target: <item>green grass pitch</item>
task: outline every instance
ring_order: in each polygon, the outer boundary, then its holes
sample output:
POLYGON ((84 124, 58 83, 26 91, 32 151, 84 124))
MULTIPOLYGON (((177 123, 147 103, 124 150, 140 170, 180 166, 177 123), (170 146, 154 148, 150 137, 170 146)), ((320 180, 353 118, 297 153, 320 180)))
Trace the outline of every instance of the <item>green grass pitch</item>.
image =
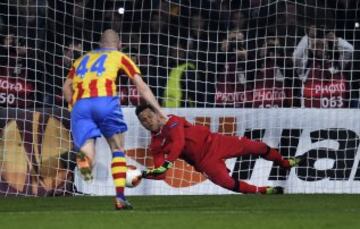
POLYGON ((101 229, 105 228, 118 229, 139 229, 143 228, 150 229, 156 228, 161 229, 183 229, 192 228, 221 229, 232 228, 257 229, 261 228, 274 229, 312 228, 317 229, 333 229, 349 228, 353 229, 360 228, 360 195, 286 195, 272 196, 250 195, 222 195, 216 196, 152 196, 128 197, 135 209, 131 211, 113 211, 112 197, 58 197, 36 198, 18 198, 12 197, 0 199, 0 228, 7 229, 21 228, 26 229, 34 228, 39 229, 43 228, 54 229, 101 229))

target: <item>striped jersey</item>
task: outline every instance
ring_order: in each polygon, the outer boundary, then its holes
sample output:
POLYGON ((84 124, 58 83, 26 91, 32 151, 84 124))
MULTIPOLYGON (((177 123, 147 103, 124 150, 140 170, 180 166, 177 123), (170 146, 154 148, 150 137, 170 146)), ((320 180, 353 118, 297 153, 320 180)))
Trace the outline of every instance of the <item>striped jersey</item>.
POLYGON ((89 52, 76 60, 70 70, 67 77, 73 80, 72 87, 74 91, 71 104, 72 105, 78 100, 84 98, 111 96, 117 96, 116 81, 119 70, 122 70, 131 78, 140 73, 139 69, 129 57, 123 53, 114 49, 109 49, 101 48, 89 52))

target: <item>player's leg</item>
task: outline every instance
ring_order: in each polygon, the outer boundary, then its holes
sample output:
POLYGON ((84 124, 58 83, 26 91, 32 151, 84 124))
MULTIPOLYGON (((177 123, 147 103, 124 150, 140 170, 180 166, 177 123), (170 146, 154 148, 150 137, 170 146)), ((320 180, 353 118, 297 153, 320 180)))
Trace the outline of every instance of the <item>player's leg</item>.
POLYGON ((93 179, 92 173, 92 169, 95 156, 95 144, 94 139, 88 139, 80 149, 76 156, 76 162, 81 175, 85 181, 89 181, 93 179))
POLYGON ((83 179, 87 181, 92 179, 92 175, 91 171, 92 167, 92 162, 94 161, 95 153, 95 146, 94 139, 101 136, 100 131, 95 123, 91 117, 91 112, 90 108, 91 102, 90 100, 79 100, 75 105, 71 114, 71 130, 76 151, 78 151, 76 157, 76 162, 83 179))
POLYGON ((221 153, 224 158, 229 158, 242 156, 247 155, 251 155, 260 156, 268 160, 273 161, 277 164, 284 168, 288 169, 296 165, 295 161, 283 158, 283 156, 275 149, 270 147, 266 144, 264 142, 251 140, 246 137, 225 136, 221 136, 218 140, 221 144, 219 144, 217 152, 221 153))
POLYGON ((299 157, 297 158, 293 157, 287 159, 283 157, 277 149, 269 147, 268 145, 263 142, 259 141, 254 141, 249 139, 245 137, 243 137, 239 139, 239 140, 244 147, 245 152, 249 154, 253 154, 258 155, 270 161, 274 161, 277 165, 281 166, 282 168, 289 169, 295 166, 297 166, 302 162, 303 158, 299 157))
POLYGON ((202 171, 208 178, 210 180, 217 185, 229 190, 246 194, 254 194, 258 193, 263 194, 282 194, 284 190, 280 187, 256 186, 240 180, 238 180, 230 176, 227 168, 224 162, 222 161, 214 161, 209 163, 201 169, 202 171))
POLYGON ((130 203, 126 199, 124 194, 126 175, 126 170, 127 170, 125 153, 124 148, 124 135, 123 133, 127 130, 127 126, 123 119, 122 113, 118 97, 103 99, 103 105, 99 111, 99 114, 97 114, 99 120, 99 127, 101 131, 107 140, 110 147, 112 153, 112 157, 111 168, 116 193, 115 204, 115 209, 130 209, 131 207, 130 203))
POLYGON ((111 169, 116 192, 115 207, 117 209, 127 209, 131 208, 131 204, 126 200, 124 193, 127 167, 126 163, 126 159, 124 151, 124 134, 120 133, 114 135, 107 139, 112 152, 112 156, 111 169))

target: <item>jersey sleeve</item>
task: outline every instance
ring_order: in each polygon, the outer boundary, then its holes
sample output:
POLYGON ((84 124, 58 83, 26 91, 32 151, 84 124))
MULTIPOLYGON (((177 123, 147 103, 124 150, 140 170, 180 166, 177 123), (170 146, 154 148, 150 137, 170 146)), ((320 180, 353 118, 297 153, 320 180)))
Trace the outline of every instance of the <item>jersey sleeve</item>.
POLYGON ((170 142, 169 141, 170 144, 166 147, 166 151, 168 151, 167 161, 173 162, 177 160, 179 157, 185 145, 185 143, 184 122, 179 118, 174 117, 169 119, 168 123, 166 124, 167 130, 167 137, 170 142))
POLYGON ((76 67, 72 66, 69 71, 67 75, 68 80, 69 79, 73 79, 75 75, 75 68, 76 67))
MULTIPOLYGON (((162 152, 155 152, 150 150, 150 152, 153 158, 154 168, 156 168, 160 166, 164 163, 165 159, 164 158, 164 153, 162 152)), ((146 179, 161 180, 165 179, 166 177, 166 173, 156 176, 147 176, 146 179)))
POLYGON ((140 75, 141 73, 139 69, 133 61, 129 57, 124 54, 120 56, 122 57, 121 58, 120 62, 122 70, 124 70, 127 75, 131 78, 133 78, 136 74, 140 75))

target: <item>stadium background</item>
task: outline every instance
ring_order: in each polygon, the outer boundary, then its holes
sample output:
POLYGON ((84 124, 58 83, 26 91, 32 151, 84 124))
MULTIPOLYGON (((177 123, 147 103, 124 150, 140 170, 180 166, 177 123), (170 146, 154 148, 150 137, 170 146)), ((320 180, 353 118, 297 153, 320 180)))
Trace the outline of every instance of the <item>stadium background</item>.
MULTIPOLYGON (((1 31, 0 92, 1 115, 0 191, 2 195, 48 196, 81 193, 101 195, 111 194, 112 184, 108 182, 107 162, 108 149, 100 146, 99 168, 95 171, 100 182, 89 188, 80 180, 74 167, 71 135, 69 131, 69 115, 61 92, 62 84, 73 59, 96 47, 102 31, 111 28, 120 33, 122 45, 121 50, 130 55, 140 67, 145 79, 162 105, 170 112, 187 116, 191 121, 210 126, 211 130, 233 135, 245 135, 254 139, 262 139, 273 146, 278 147, 284 156, 309 154, 308 165, 289 174, 256 158, 241 158, 228 162, 233 175, 260 184, 276 184, 285 186, 292 193, 360 193, 358 181, 360 176, 358 147, 360 131, 357 112, 359 105, 359 47, 360 31, 357 25, 359 14, 359 0, 314 1, 308 0, 296 1, 264 0, 232 1, 205 0, 201 1, 180 0, 168 1, 100 1, 92 0, 70 1, 21 0, 17 1, 1 1, 0 27, 1 31), (294 52, 300 49, 306 50, 306 55, 299 59, 308 60, 304 65, 297 63, 294 52), (304 48, 300 42, 305 40, 310 44, 304 48), (124 13, 119 13, 119 8, 124 8, 124 13)), ((228 193, 209 184, 197 185, 206 179, 180 160, 164 183, 146 182, 132 193, 136 195, 151 194, 219 194, 228 193)), ((132 107, 140 102, 136 91, 129 83, 127 78, 120 74, 119 88, 122 103, 126 108, 128 122, 132 129, 127 136, 129 161, 139 167, 152 164, 145 148, 149 137, 134 119, 132 107)))
MULTIPOLYGON (((164 228, 265 228, 269 229, 296 228, 359 228, 358 214, 360 207, 358 199, 360 174, 359 163, 359 58, 360 32, 355 23, 359 21, 359 0, 353 0, 160 0, 52 0, 0 0, 0 196, 0 222, 1 228, 164 228), (263 185, 275 184, 285 186, 287 193, 301 193, 280 196, 240 195, 218 195, 225 192, 208 183, 202 175, 195 172, 182 161, 178 161, 166 180, 161 182, 144 182, 140 187, 129 190, 129 198, 136 210, 129 212, 114 212, 110 197, 97 197, 85 195, 111 195, 112 186, 108 179, 107 163, 108 149, 97 145, 100 156, 96 173, 97 183, 91 187, 82 182, 74 168, 71 134, 69 130, 69 114, 62 97, 61 86, 72 60, 90 49, 95 48, 101 32, 111 27, 121 35, 122 49, 140 65, 145 80, 168 112, 184 115, 194 122, 209 126, 212 130, 231 135, 245 135, 254 139, 262 139, 286 156, 307 154, 308 164, 287 174, 272 165, 256 158, 238 158, 228 163, 233 175, 263 185), (314 49, 303 59, 312 60, 304 66, 292 60, 296 48, 314 49), (342 38, 354 49, 346 58, 334 42, 334 35, 342 38), (328 40, 326 44, 319 42, 319 47, 299 45, 307 34, 319 41, 328 40), (175 88, 167 83, 180 78, 175 88), (118 8, 124 8, 124 14, 119 14, 118 8), (203 196, 190 194, 217 194, 203 196), (41 196, 47 198, 23 198, 41 196), (313 23, 318 30, 311 29, 313 23), (162 196, 143 196, 154 194, 162 196)), ((126 77, 122 77, 119 88, 130 128, 127 138, 129 162, 140 167, 151 164, 145 148, 149 136, 138 124, 133 114, 133 106, 139 102, 136 90, 128 84, 126 77)))

